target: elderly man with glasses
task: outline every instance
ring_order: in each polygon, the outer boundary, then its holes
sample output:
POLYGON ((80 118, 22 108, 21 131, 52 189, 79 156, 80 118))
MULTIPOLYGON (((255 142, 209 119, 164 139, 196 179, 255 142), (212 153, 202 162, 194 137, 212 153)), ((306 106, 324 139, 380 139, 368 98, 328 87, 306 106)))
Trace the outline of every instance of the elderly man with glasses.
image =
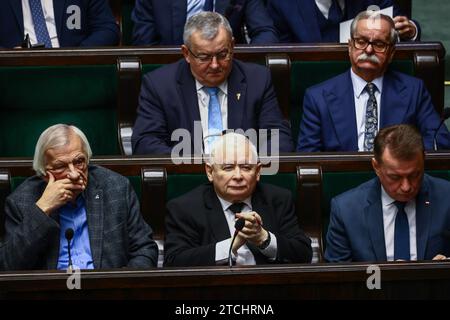
POLYGON ((429 94, 422 80, 387 69, 393 57, 398 36, 393 19, 374 11, 362 11, 354 20, 351 26, 351 38, 348 43, 351 69, 344 73, 308 89, 305 93, 302 118, 298 140, 297 151, 313 152, 318 151, 372 151, 375 134, 383 127, 401 123, 416 125, 421 133, 427 150, 433 149, 435 138, 438 149, 450 149, 450 138, 448 130, 444 126, 437 132, 440 122, 440 118, 433 105, 429 94))
POLYGON ((92 153, 85 135, 76 127, 63 124, 57 124, 46 129, 39 138, 36 146, 33 165, 36 175, 26 180, 6 199, 5 210, 5 242, 0 251, 0 269, 14 270, 45 269, 65 269, 75 267, 82 269, 139 268, 147 268, 156 266, 158 252, 156 243, 152 240, 152 230, 145 222, 140 214, 139 201, 127 178, 105 168, 88 164, 92 153))
MULTIPOLYGON (((283 119, 272 84, 269 69, 255 64, 244 63, 233 58, 234 41, 229 23, 223 16, 214 12, 201 12, 189 18, 184 28, 184 43, 181 47, 184 58, 175 63, 164 66, 144 76, 141 89, 137 118, 133 129, 132 144, 134 154, 170 154, 179 141, 172 139, 172 133, 178 129, 182 129, 192 137, 188 143, 192 152, 198 154, 208 150, 208 143, 203 144, 203 137, 219 134, 227 129, 257 130, 266 129, 268 133, 267 138, 266 150, 271 150, 271 141, 279 140, 279 151, 288 152, 294 150, 288 121, 283 119)), ((182 155, 188 155, 185 149, 182 155)))

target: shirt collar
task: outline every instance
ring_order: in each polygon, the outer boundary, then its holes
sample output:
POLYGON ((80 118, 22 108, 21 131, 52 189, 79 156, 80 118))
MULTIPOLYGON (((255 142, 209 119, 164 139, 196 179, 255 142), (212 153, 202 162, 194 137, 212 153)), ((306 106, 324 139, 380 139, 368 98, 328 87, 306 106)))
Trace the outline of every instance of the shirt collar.
MULTIPOLYGON (((227 93, 228 83, 229 82, 225 81, 218 86, 218 87, 220 91, 226 95, 227 93)), ((202 89, 207 87, 202 84, 196 79, 195 80, 196 88, 197 92, 201 90, 203 91, 204 90, 202 89)))
MULTIPOLYGON (((233 203, 226 200, 225 200, 218 195, 217 196, 221 204, 223 211, 226 211, 233 203)), ((252 197, 249 197, 240 202, 246 203, 244 204, 247 205, 252 211, 251 198, 252 197)))
MULTIPOLYGON (((381 195, 382 207, 384 208, 392 206, 395 202, 396 200, 389 196, 382 185, 381 186, 381 195)), ((411 204, 415 202, 415 199, 413 199, 407 202, 405 207, 407 207, 411 205, 411 204)))
MULTIPOLYGON (((364 91, 365 88, 368 82, 366 81, 356 74, 354 72, 351 68, 350 70, 351 74, 351 78, 353 86, 354 92, 354 93, 358 99, 364 91)), ((378 92, 382 93, 382 88, 383 80, 384 76, 380 76, 372 81, 372 82, 377 88, 378 92)))

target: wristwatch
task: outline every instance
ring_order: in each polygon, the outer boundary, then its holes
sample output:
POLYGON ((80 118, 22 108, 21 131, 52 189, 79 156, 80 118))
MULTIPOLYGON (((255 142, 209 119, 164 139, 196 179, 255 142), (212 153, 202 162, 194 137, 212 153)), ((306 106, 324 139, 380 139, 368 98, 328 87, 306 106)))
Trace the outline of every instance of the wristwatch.
POLYGON ((269 246, 271 239, 270 233, 271 232, 267 231, 268 236, 266 240, 265 240, 258 246, 256 247, 260 250, 264 250, 269 246))

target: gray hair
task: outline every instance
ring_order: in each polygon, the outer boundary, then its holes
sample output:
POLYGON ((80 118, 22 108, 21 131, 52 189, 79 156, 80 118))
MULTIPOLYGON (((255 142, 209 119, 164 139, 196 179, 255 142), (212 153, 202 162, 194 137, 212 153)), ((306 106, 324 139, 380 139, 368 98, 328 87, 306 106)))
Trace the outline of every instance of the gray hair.
POLYGON ((380 18, 388 22, 390 26, 390 44, 395 45, 398 41, 399 37, 398 33, 395 28, 395 24, 392 18, 386 15, 380 13, 380 11, 372 10, 367 10, 360 12, 354 19, 351 24, 350 30, 351 32, 351 38, 354 38, 355 32, 356 34, 356 29, 357 25, 360 20, 371 19, 380 19, 380 18))
POLYGON ((46 168, 45 154, 47 150, 64 146, 69 143, 71 135, 75 134, 81 139, 83 151, 87 158, 87 164, 92 156, 92 151, 88 141, 84 133, 75 126, 63 124, 56 124, 46 129, 40 136, 36 144, 33 162, 33 168, 38 176, 45 176, 46 172, 46 168))
POLYGON ((245 135, 234 132, 230 132, 221 136, 212 144, 210 152, 208 159, 208 163, 211 165, 216 163, 215 156, 221 148, 224 152, 224 154, 240 147, 244 147, 249 150, 253 160, 252 164, 258 164, 258 155, 257 150, 255 146, 250 139, 248 139, 245 135))
POLYGON ((232 39, 232 30, 230 25, 228 21, 225 17, 218 13, 205 11, 196 14, 190 17, 187 21, 184 28, 183 39, 184 44, 189 47, 191 46, 190 39, 193 33, 199 31, 201 35, 202 39, 209 40, 214 39, 217 35, 220 29, 220 27, 224 27, 229 35, 230 39, 232 39))

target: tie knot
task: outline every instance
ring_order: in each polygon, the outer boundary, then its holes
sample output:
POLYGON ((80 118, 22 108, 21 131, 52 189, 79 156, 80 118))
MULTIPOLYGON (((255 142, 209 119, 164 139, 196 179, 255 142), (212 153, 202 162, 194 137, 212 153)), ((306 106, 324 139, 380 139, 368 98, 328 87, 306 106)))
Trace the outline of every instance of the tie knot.
POLYGON ((373 95, 374 93, 377 89, 376 85, 372 83, 367 83, 366 88, 365 86, 367 93, 368 91, 369 95, 373 95))
POLYGON ((219 88, 217 87, 206 87, 206 89, 209 95, 212 96, 216 96, 218 93, 219 88))
POLYGON ((239 202, 235 203, 231 205, 230 205, 228 209, 235 214, 238 213, 242 212, 243 206, 244 208, 244 203, 242 202, 239 202))
POLYGON ((394 203, 397 208, 399 212, 402 211, 404 211, 405 205, 406 207, 406 202, 395 201, 394 203))

